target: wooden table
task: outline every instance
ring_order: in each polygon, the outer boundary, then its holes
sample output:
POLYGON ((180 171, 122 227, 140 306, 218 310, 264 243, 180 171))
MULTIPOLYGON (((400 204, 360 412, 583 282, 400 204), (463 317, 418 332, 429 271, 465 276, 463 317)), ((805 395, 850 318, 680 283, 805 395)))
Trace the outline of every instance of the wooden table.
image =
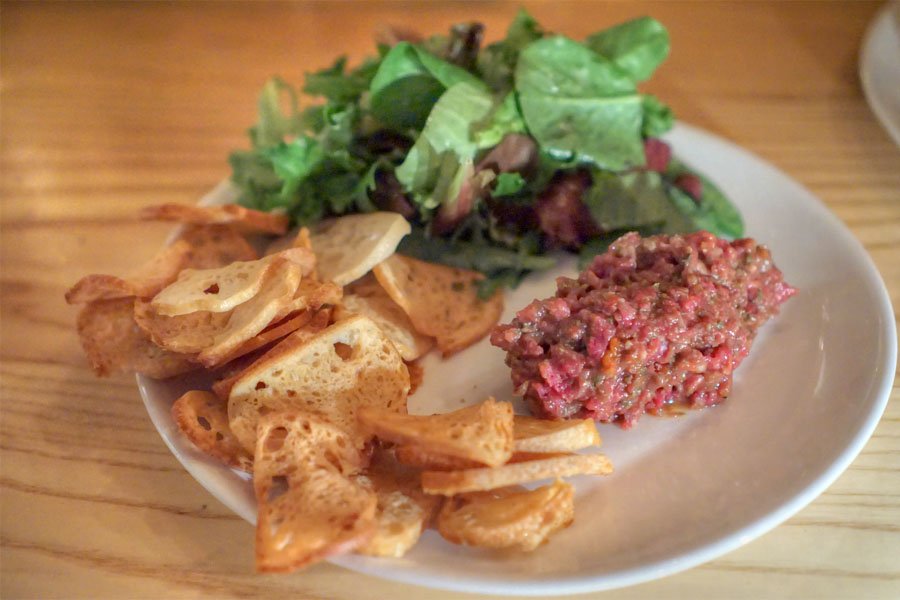
MULTIPOLYGON (((85 273, 124 273, 159 247, 169 227, 136 222, 139 207, 162 202, 190 203, 228 174, 227 152, 246 145, 244 130, 254 122, 256 90, 271 73, 299 83, 304 72, 326 66, 340 49, 356 61, 368 52, 371 31, 385 22, 437 33, 456 21, 481 19, 495 38, 504 30, 518 3, 321 3, 112 3, 4 3, 2 7, 2 177, 2 523, 2 596, 6 598, 186 598, 190 597, 399 598, 458 598, 460 594, 410 587, 323 564, 296 576, 257 576, 252 571, 253 530, 200 487, 172 457, 148 419, 131 376, 96 379, 88 369, 73 329, 75 311, 62 301, 64 290, 85 273)), ((544 25, 577 38, 629 17, 651 13, 669 26, 672 56, 648 86, 684 120, 731 139, 780 167, 817 194, 863 243, 884 277, 895 306, 900 307, 900 153, 868 109, 857 78, 857 53, 864 29, 880 5, 866 2, 774 3, 525 3, 544 25)), ((774 531, 708 564, 660 580, 589 597, 620 598, 900 598, 900 392, 895 385, 888 411, 860 456, 826 493, 774 531)))

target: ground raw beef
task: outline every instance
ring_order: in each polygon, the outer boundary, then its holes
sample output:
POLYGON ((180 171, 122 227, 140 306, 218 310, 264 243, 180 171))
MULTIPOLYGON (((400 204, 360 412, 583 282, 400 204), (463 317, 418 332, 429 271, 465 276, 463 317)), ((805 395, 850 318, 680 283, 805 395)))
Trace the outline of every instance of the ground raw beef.
POLYGON ((720 403, 730 393, 733 371, 747 355, 757 329, 778 311, 778 306, 796 292, 773 264, 768 250, 751 239, 722 240, 705 231, 687 235, 642 237, 632 232, 620 238, 575 279, 560 277, 555 297, 535 301, 518 312, 512 323, 495 327, 490 343, 505 350, 516 394, 526 397, 536 415, 546 418, 591 418, 629 428, 646 412, 659 413, 670 404, 698 408, 720 403))

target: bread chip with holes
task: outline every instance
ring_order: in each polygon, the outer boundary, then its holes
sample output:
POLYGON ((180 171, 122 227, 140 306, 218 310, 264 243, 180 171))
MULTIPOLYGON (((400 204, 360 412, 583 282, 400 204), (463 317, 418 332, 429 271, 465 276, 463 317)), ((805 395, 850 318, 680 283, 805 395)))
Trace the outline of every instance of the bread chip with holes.
POLYGON ((375 513, 377 502, 375 494, 350 478, 363 466, 364 459, 347 432, 327 421, 305 412, 281 412, 267 415, 258 421, 258 437, 254 450, 254 490, 258 506, 256 534, 256 569, 261 572, 291 572, 332 556, 351 551, 370 540, 376 531, 375 513))
POLYGON ((546 541, 551 534, 569 525, 574 520, 574 490, 570 484, 557 480, 553 484, 540 487, 530 491, 503 488, 490 492, 476 492, 454 496, 444 503, 437 520, 437 528, 442 537, 455 544, 493 548, 513 548, 525 551, 533 550, 546 541))
POLYGON ((367 488, 373 490, 377 498, 376 518, 377 526, 376 533, 370 541, 358 548, 357 552, 368 555, 398 557, 402 556, 418 541, 424 528, 431 522, 443 499, 439 496, 426 495, 421 489, 419 471, 399 464, 386 453, 377 453, 372 463, 364 473, 356 476, 357 481, 367 488))
POLYGON ((315 263, 315 258, 308 249, 294 248, 253 261, 237 262, 215 269, 186 269, 178 274, 177 279, 159 292, 152 300, 153 308, 160 314, 166 316, 176 316, 198 311, 225 312, 247 301, 259 292, 264 283, 280 266, 284 260, 292 261, 300 267, 303 277, 311 271, 315 263))
POLYGON ((323 308, 314 312, 307 321, 307 316, 310 311, 305 311, 299 316, 291 319, 263 332, 240 347, 234 352, 235 358, 229 357, 221 371, 219 379, 213 383, 212 388, 213 393, 227 401, 234 383, 240 378, 244 371, 260 358, 264 353, 277 347, 263 348, 263 344, 251 349, 259 342, 268 337, 281 337, 280 330, 288 324, 292 325, 298 320, 305 322, 283 337, 291 334, 293 344, 300 340, 309 339, 327 327, 331 322, 332 308, 323 308))
POLYGON ((215 225, 228 224, 245 233, 265 233, 277 235, 282 235, 287 231, 290 219, 286 215, 263 212, 232 204, 208 206, 172 204, 164 204, 144 207, 140 212, 140 218, 147 220, 153 220, 172 221, 196 225, 215 225))
POLYGON ((498 291, 487 300, 478 299, 477 284, 484 278, 480 273, 421 261, 395 254, 376 266, 373 271, 380 284, 395 302, 406 312, 416 329, 421 333, 435 338, 438 348, 447 356, 465 348, 488 334, 499 318, 503 307, 502 290, 498 291))
POLYGON ((380 439, 402 445, 415 445, 430 451, 450 456, 476 461, 489 466, 503 465, 512 456, 513 424, 512 405, 508 402, 498 402, 490 398, 485 402, 448 413, 432 415, 415 415, 391 414, 374 407, 361 409, 359 413, 360 423, 380 439))
POLYGON ((258 259, 258 254, 245 238, 241 235, 230 225, 198 225, 187 227, 178 235, 177 239, 186 241, 191 247, 191 252, 185 268, 206 269, 222 267, 237 261, 250 261, 258 259))
POLYGON ((137 302, 135 317, 142 328, 147 331, 155 343, 172 351, 187 353, 197 353, 197 361, 207 367, 213 367, 233 357, 236 349, 261 332, 274 321, 276 322, 290 311, 300 279, 300 267, 290 261, 283 261, 265 282, 259 293, 249 300, 226 312, 197 311, 188 314, 171 317, 158 314, 149 302, 137 302))
POLYGON ((90 302, 83 307, 77 318, 77 329, 81 343, 95 373, 102 377, 118 371, 134 371, 154 378, 161 379, 183 374, 198 368, 192 356, 170 352, 154 344, 147 335, 135 322, 135 298, 119 298, 90 302))
POLYGON ((554 477, 562 477, 581 474, 600 474, 607 475, 613 472, 612 465, 606 457, 600 454, 582 455, 555 456, 508 464, 494 468, 479 468, 454 471, 425 471, 422 475, 422 488, 427 493, 449 496, 466 492, 487 490, 554 477))
POLYGON ((391 343, 371 320, 362 316, 356 316, 330 326, 311 338, 289 336, 244 372, 232 387, 228 407, 231 429, 246 448, 255 446, 256 428, 261 414, 278 410, 301 409, 316 413, 351 432, 357 445, 363 447, 369 436, 357 425, 357 411, 367 406, 383 409, 387 412, 406 412, 406 400, 409 388, 409 376, 405 365, 391 343))
POLYGON ((206 391, 195 390, 184 393, 173 405, 171 411, 173 420, 185 436, 201 451, 230 467, 248 472, 252 472, 253 458, 240 444, 231 432, 228 424, 227 411, 227 402, 219 398, 214 394, 206 391))
POLYGON ((347 287, 341 303, 337 308, 336 319, 340 320, 354 314, 362 314, 372 319, 394 344, 404 361, 414 361, 426 353, 434 344, 433 339, 418 332, 404 311, 390 297, 371 275, 368 275, 347 287))
POLYGON ((548 420, 522 415, 515 415, 513 432, 514 438, 513 447, 516 452, 573 452, 591 446, 599 446, 601 442, 595 423, 592 419, 548 420))
POLYGON ((373 212, 375 213, 349 215, 323 221, 316 226, 310 235, 310 242, 318 260, 317 267, 320 278, 333 281, 339 285, 344 286, 363 276, 379 263, 393 254, 399 242, 411 229, 409 223, 399 213, 387 212, 373 212))
POLYGON ((134 297, 151 298, 176 279, 179 273, 187 264, 192 250, 190 244, 183 240, 178 240, 174 243, 162 249, 149 261, 130 274, 124 277, 96 274, 87 276, 78 281, 64 296, 68 304, 77 304, 106 299, 134 297))

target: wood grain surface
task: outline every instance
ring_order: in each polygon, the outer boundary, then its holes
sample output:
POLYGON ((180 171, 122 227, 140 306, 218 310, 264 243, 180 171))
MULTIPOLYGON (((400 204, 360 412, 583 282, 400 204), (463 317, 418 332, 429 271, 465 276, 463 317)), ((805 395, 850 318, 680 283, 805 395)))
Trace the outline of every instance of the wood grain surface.
MULTIPOLYGON (((63 302, 64 290, 86 273, 124 273, 160 246, 170 227, 136 222, 138 208, 154 202, 192 203, 228 173, 227 152, 246 145, 245 130, 254 122, 257 89, 273 73, 299 84, 304 72, 327 66, 339 51, 356 61, 370 51, 372 31, 385 24, 404 25, 426 32, 444 31, 454 21, 481 20, 492 38, 500 35, 519 3, 498 2, 348 3, 4 3, 0 9, 0 170, 0 250, 0 388, 2 404, 0 595, 5 598, 315 598, 320 599, 461 598, 465 595, 398 584, 325 564, 292 576, 262 576, 252 573, 253 530, 196 484, 172 456, 147 418, 132 377, 94 378, 74 334, 74 310, 63 302)), ((864 245, 881 272, 895 307, 900 307, 900 153, 867 107, 857 76, 857 54, 864 30, 881 5, 868 2, 744 2, 665 3, 525 2, 530 11, 549 28, 577 38, 630 17, 649 13, 668 25, 673 53, 647 87, 671 105, 680 119, 726 137, 778 166, 821 198, 864 245)), ((652 582, 579 598, 900 598, 900 392, 896 383, 885 416, 857 460, 821 497, 772 532, 710 563, 652 582)))

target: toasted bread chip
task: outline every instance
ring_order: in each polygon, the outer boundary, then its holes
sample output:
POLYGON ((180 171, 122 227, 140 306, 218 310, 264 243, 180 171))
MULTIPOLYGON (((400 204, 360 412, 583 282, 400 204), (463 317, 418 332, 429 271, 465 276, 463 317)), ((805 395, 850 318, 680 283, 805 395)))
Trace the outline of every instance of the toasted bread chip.
POLYGON ((252 351, 236 358, 210 371, 211 375, 216 378, 211 387, 212 392, 218 397, 227 402, 233 384, 245 370, 272 348, 270 347, 264 347, 252 351))
POLYGON ((286 308, 291 312, 310 309, 314 310, 326 305, 335 305, 342 299, 343 289, 330 281, 322 282, 316 279, 303 278, 295 291, 293 300, 286 308))
MULTIPOLYGON (((466 469, 474 469, 484 467, 483 463, 473 460, 436 452, 422 447, 414 443, 395 447, 394 452, 397 460, 401 463, 409 466, 431 471, 454 471, 466 469)), ((513 452, 506 464, 549 458, 555 456, 569 456, 568 452, 523 452, 513 452)))
POLYGON ((362 316, 356 316, 330 326, 311 338, 304 335, 295 338, 293 334, 280 343, 246 371, 232 387, 228 409, 231 429, 246 448, 255 446, 256 426, 261 414, 278 410, 301 409, 318 414, 351 432, 357 447, 363 447, 369 436, 357 425, 357 412, 361 407, 372 406, 391 412, 406 412, 406 399, 409 387, 409 376, 405 365, 390 342, 372 321, 362 316))
POLYGON ((433 519, 443 499, 439 496, 428 495, 421 491, 419 471, 403 467, 384 453, 378 453, 365 473, 356 476, 356 480, 365 487, 374 491, 377 497, 376 521, 378 525, 376 533, 369 542, 357 549, 357 552, 369 555, 399 557, 404 555, 418 540, 423 530, 433 519))
POLYGON ((202 311, 175 317, 167 317, 160 315, 153 309, 149 300, 137 300, 134 305, 135 309, 134 317, 138 325, 157 345, 173 352, 189 354, 195 354, 215 343, 215 335, 225 327, 231 317, 232 312, 218 313, 202 311))
MULTIPOLYGON (((258 347, 244 353, 248 346, 252 346, 268 337, 276 338, 276 331, 279 338, 283 337, 280 334, 282 329, 295 323, 294 319, 305 320, 304 314, 312 311, 305 311, 297 316, 289 319, 265 331, 247 342, 235 351, 237 358, 229 358, 220 372, 220 377, 212 386, 212 391, 219 397, 228 400, 233 385, 242 375, 245 370, 269 350, 274 350, 274 347, 264 348, 262 344, 258 347)), ((329 325, 332 312, 332 308, 323 308, 314 312, 308 321, 287 334, 292 336, 295 340, 310 339, 329 325)))
POLYGON ((91 302, 82 307, 77 319, 77 328, 82 345, 95 373, 99 376, 105 376, 117 371, 134 371, 153 378, 162 379, 189 372, 197 368, 192 356, 170 352, 155 345, 135 322, 135 298, 118 298, 91 302))
POLYGON ((293 313, 288 317, 276 323, 271 324, 257 335, 243 342, 220 359, 220 364, 224 364, 260 348, 278 341, 309 323, 314 313, 311 309, 297 313, 293 313))
POLYGON ((485 302, 478 298, 476 285, 483 277, 480 273, 425 262, 395 254, 376 266, 373 271, 379 282, 394 301, 406 312, 416 329, 421 333, 435 338, 439 349, 447 356, 465 348, 488 334, 502 312, 503 298, 501 289, 485 302))
POLYGON ((198 361, 205 366, 210 367, 221 364, 243 343, 257 335, 272 323, 276 322, 286 314, 292 304, 293 297, 300 280, 300 267, 292 262, 284 262, 273 274, 256 296, 234 308, 226 326, 215 335, 214 344, 201 350, 198 355, 198 361))
POLYGON ((205 366, 212 367, 222 363, 242 344, 258 334, 289 311, 295 291, 300 281, 300 267, 289 261, 282 261, 279 267, 267 279, 259 293, 230 311, 222 312, 198 311, 184 315, 169 317, 158 314, 149 302, 137 302, 135 317, 141 327, 149 333, 154 342, 171 351, 186 353, 197 353, 197 360, 205 366))
POLYGON ((522 452, 573 452, 591 446, 599 446, 601 442, 595 423, 592 419, 578 419, 554 421, 519 415, 515 415, 513 432, 514 438, 513 446, 515 451, 522 452))
POLYGON ((362 314, 373 320, 394 344, 404 361, 414 361, 426 353, 435 344, 433 339, 418 333, 409 318, 400 306, 396 304, 372 276, 368 275, 349 286, 342 299, 342 304, 337 307, 336 319, 340 320, 354 314, 362 314))
POLYGON ((377 502, 376 495, 349 477, 364 465, 364 458, 345 431, 314 415, 300 412, 282 412, 267 415, 259 420, 259 432, 254 455, 254 490, 258 505, 256 536, 256 569, 261 572, 290 572, 335 555, 351 551, 370 540, 376 531, 375 515, 377 502))
POLYGON ((302 275, 309 273, 315 265, 315 258, 309 250, 294 248, 253 261, 237 262, 215 269, 187 269, 181 272, 175 281, 160 291, 152 300, 153 307, 160 314, 166 316, 176 316, 198 311, 225 312, 247 301, 259 292, 264 283, 281 264, 285 259, 300 265, 302 275))
POLYGON ((191 253, 185 268, 208 269, 222 267, 237 261, 250 261, 258 259, 258 255, 249 242, 230 225, 199 225, 187 227, 178 237, 179 240, 183 240, 191 245, 191 253))
POLYGON ((546 541, 550 534, 571 524, 574 518, 574 490, 570 484, 557 480, 553 484, 526 491, 504 488, 488 492, 476 492, 455 496, 445 502, 438 517, 437 528, 442 537, 453 543, 490 548, 514 548, 525 551, 533 550, 546 541))
POLYGON ((191 253, 191 247, 185 240, 178 240, 174 243, 162 249, 152 259, 130 274, 122 278, 110 275, 88 275, 77 282, 65 295, 66 301, 70 304, 86 303, 96 300, 131 297, 152 297, 176 279, 179 273, 186 265, 191 253))
POLYGON ((366 214, 354 214, 324 221, 317 225, 310 237, 312 248, 318 259, 317 267, 320 277, 326 280, 330 280, 342 286, 349 284, 370 271, 374 266, 393 254, 400 240, 411 231, 409 223, 399 213, 387 212, 375 212, 366 214))
POLYGON ((498 402, 491 397, 485 402, 448 413, 433 415, 406 415, 386 412, 373 407, 359 410, 360 423, 380 439, 398 444, 414 445, 432 452, 479 462, 485 465, 498 466, 507 462, 512 454, 513 416, 511 404, 507 402, 498 402))
POLYGON ((173 405, 171 411, 173 419, 181 431, 198 449, 226 465, 247 472, 252 472, 253 458, 239 443, 229 429, 227 415, 227 403, 210 392, 196 390, 185 393, 173 405))
POLYGON ((482 462, 435 452, 414 444, 395 446, 394 451, 398 461, 406 465, 427 470, 448 471, 484 467, 482 462))
POLYGON ((280 235, 286 233, 289 223, 289 216, 263 212, 232 204, 209 206, 173 204, 164 204, 144 207, 140 212, 140 218, 147 220, 153 220, 172 221, 196 225, 212 225, 229 224, 246 233, 266 233, 280 235))
POLYGON ((494 468, 481 468, 452 471, 425 471, 422 475, 422 488, 427 493, 449 496, 466 492, 488 490, 553 477, 562 477, 580 474, 610 474, 613 470, 611 463, 604 455, 570 455, 542 458, 509 464, 494 468))

